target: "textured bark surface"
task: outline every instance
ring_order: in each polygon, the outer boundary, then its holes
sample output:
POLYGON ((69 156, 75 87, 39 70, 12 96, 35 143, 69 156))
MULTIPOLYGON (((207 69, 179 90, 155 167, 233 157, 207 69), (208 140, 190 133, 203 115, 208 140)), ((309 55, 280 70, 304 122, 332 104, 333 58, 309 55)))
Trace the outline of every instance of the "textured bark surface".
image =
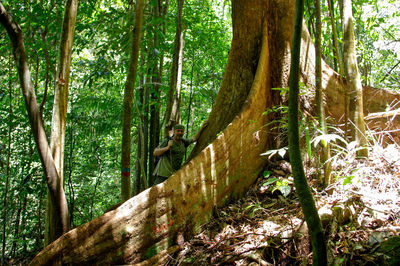
POLYGON ((23 38, 22 31, 19 25, 15 23, 10 15, 6 11, 3 5, 0 2, 0 22, 6 29, 12 43, 14 56, 21 88, 25 103, 33 135, 46 178, 48 188, 50 192, 51 201, 55 203, 54 205, 59 221, 57 224, 58 228, 54 229, 58 232, 66 232, 69 227, 68 212, 68 207, 64 192, 59 180, 57 169, 52 156, 50 148, 48 144, 46 134, 40 113, 31 79, 31 75, 29 70, 23 38))
MULTIPOLYGON (((78 0, 69 0, 66 2, 62 32, 59 62, 57 77, 57 81, 54 96, 53 110, 51 127, 50 146, 51 152, 57 169, 59 181, 58 180, 59 190, 63 190, 64 178, 64 156, 65 134, 67 119, 68 92, 69 84, 71 59, 73 39, 78 6, 78 0)), ((50 243, 69 230, 69 222, 67 228, 61 228, 61 219, 69 219, 68 211, 65 213, 66 217, 62 218, 58 217, 57 211, 54 207, 55 203, 51 201, 50 193, 48 190, 47 202, 45 242, 45 246, 50 243)))
POLYGON ((189 237, 200 229, 200 225, 208 221, 212 214, 214 209, 242 195, 253 182, 266 162, 258 155, 265 151, 267 143, 266 132, 262 129, 266 119, 262 114, 266 107, 269 89, 268 68, 268 44, 265 38, 264 45, 257 72, 248 100, 244 104, 243 110, 219 136, 197 156, 172 176, 165 182, 149 189, 129 200, 117 209, 71 231, 63 236, 46 248, 32 261, 31 265, 44 264, 48 265, 59 263, 85 264, 89 263, 116 264, 140 262, 175 244, 178 235, 189 237))
MULTIPOLYGON (((302 160, 300 144, 299 123, 299 75, 300 71, 299 68, 301 41, 301 35, 303 20, 304 4, 304 0, 296 0, 295 18, 294 27, 293 39, 291 51, 292 56, 289 80, 288 133, 290 163, 292 167, 294 182, 296 189, 296 193, 302 209, 309 233, 313 256, 313 265, 327 265, 327 250, 321 223, 315 203, 314 199, 308 184, 303 165, 302 160)), ((317 66, 319 66, 321 62, 317 62, 317 66)), ((319 55, 319 60, 321 60, 319 55)))
MULTIPOLYGON (((356 46, 355 33, 352 10, 352 0, 344 0, 342 6, 343 11, 342 14, 343 38, 343 57, 345 76, 348 83, 349 105, 349 109, 351 124, 350 124, 352 140, 357 142, 357 147, 366 147, 367 141, 365 134, 365 129, 363 107, 363 103, 361 77, 358 68, 356 50, 356 46)), ((357 154, 364 157, 368 156, 368 150, 364 148, 357 151, 357 154)))
POLYGON ((181 123, 180 107, 181 95, 182 69, 183 59, 184 37, 183 31, 182 16, 184 0, 177 0, 177 21, 176 34, 174 44, 174 51, 172 64, 168 97, 165 119, 166 123, 164 133, 165 137, 172 135, 173 127, 177 124, 181 123))
POLYGON ((214 105, 208 119, 210 125, 202 133, 189 158, 192 158, 216 138, 219 133, 222 132, 238 113, 241 109, 243 104, 246 100, 253 83, 260 54, 263 26, 267 26, 268 12, 270 1, 262 0, 253 0, 249 1, 233 0, 232 5, 233 33, 233 37, 227 65, 222 83, 214 105))
POLYGON ((144 3, 144 0, 138 0, 136 4, 135 25, 133 31, 133 35, 131 49, 129 67, 124 92, 122 120, 122 144, 121 167, 121 200, 123 202, 129 199, 131 191, 130 186, 130 175, 131 171, 130 169, 131 161, 130 157, 131 147, 131 133, 132 111, 132 106, 134 94, 134 88, 136 80, 137 71, 142 27, 144 3))
MULTIPOLYGON (((207 222, 216 208, 241 196, 254 181, 265 163, 264 159, 258 155, 269 147, 268 132, 262 127, 267 121, 262 114, 268 106, 274 104, 274 98, 270 90, 271 86, 287 86, 290 57, 290 50, 293 28, 294 0, 282 0, 280 1, 254 1, 254 7, 262 9, 271 4, 271 9, 262 11, 268 16, 268 24, 258 23, 261 32, 249 34, 245 25, 241 25, 249 37, 256 38, 260 35, 266 37, 263 41, 259 38, 259 45, 263 44, 262 52, 255 58, 257 63, 257 74, 245 69, 243 73, 233 69, 235 52, 232 46, 226 75, 232 75, 232 81, 224 79, 225 84, 246 84, 250 87, 249 92, 239 107, 231 106, 232 110, 241 109, 240 113, 230 114, 233 118, 225 127, 210 121, 208 135, 215 131, 214 141, 209 145, 202 143, 206 147, 185 166, 165 182, 149 189, 129 200, 118 208, 99 217, 65 234, 38 254, 31 264, 36 265, 41 264, 48 265, 60 263, 69 264, 124 264, 142 261, 168 248, 176 245, 176 237, 181 234, 186 239, 199 230, 200 225, 207 222), (246 82, 239 82, 239 73, 246 82)), ((340 118, 343 113, 343 93, 344 85, 333 70, 323 63, 322 86, 324 90, 327 103, 326 111, 331 117, 340 118)), ((300 73, 304 82, 309 85, 310 91, 303 100, 303 106, 313 101, 314 67, 315 58, 313 45, 305 27, 303 26, 301 62, 300 73)), ((364 106, 375 106, 377 112, 381 107, 380 99, 390 97, 383 90, 381 98, 377 97, 364 106)), ((235 49, 249 49, 253 41, 242 39, 247 44, 237 45, 235 49)), ((258 11, 250 9, 244 13, 253 17, 258 11)), ((238 68, 253 65, 242 61, 238 68)), ((243 59, 254 60, 248 53, 243 59)), ((241 6, 243 12, 252 5, 241 6)), ((243 23, 251 19, 242 19, 243 23)))
MULTIPOLYGON (((153 173, 155 167, 154 163, 154 159, 153 152, 155 148, 159 145, 160 127, 160 110, 159 106, 155 105, 150 105, 150 125, 149 158, 149 184, 153 184, 154 180, 153 173)), ((161 82, 162 73, 163 69, 162 68, 164 60, 164 52, 159 53, 155 49, 152 58, 152 84, 153 88, 152 88, 150 97, 152 102, 160 102, 160 93, 159 93, 161 82)), ((153 15, 156 18, 162 18, 166 16, 168 11, 169 0, 164 1, 157 1, 156 5, 154 6, 153 15)), ((157 31, 159 29, 153 28, 153 36, 154 48, 159 47, 162 42, 157 31)), ((166 29, 165 22, 164 24, 165 19, 161 19, 162 23, 159 26, 164 34, 165 36, 166 29)))

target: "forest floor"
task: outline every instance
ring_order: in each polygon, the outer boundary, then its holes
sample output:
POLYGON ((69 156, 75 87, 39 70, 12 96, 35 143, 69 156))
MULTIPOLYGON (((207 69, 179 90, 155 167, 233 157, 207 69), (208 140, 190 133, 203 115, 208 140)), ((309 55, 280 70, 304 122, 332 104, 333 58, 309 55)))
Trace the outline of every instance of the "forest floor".
MULTIPOLYGON (((334 158, 332 164, 335 182, 324 190, 314 189, 319 186, 316 178, 318 168, 310 167, 311 163, 306 163, 305 168, 321 219, 328 248, 329 265, 400 265, 400 146, 392 144, 384 148, 377 146, 371 149, 368 159, 354 160, 354 153, 343 154, 334 158)), ((244 198, 222 209, 216 210, 214 218, 202 227, 203 231, 192 239, 183 243, 183 250, 169 258, 168 265, 305 265, 313 262, 307 227, 295 193, 290 165, 287 161, 270 161, 263 177, 260 177, 244 198)))

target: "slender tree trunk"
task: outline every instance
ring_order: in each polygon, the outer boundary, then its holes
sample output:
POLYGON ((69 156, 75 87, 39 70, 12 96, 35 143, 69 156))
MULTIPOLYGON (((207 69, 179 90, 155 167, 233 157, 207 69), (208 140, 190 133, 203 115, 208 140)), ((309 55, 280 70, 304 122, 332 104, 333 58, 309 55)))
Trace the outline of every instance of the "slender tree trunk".
POLYGON ((363 111, 362 85, 357 63, 356 48, 356 43, 354 33, 354 23, 352 11, 352 0, 343 0, 342 7, 343 45, 343 50, 344 66, 346 77, 348 84, 349 97, 350 101, 349 106, 351 125, 351 132, 352 140, 357 142, 357 147, 361 148, 357 153, 358 156, 364 157, 368 156, 367 142, 365 134, 365 127, 363 111))
MULTIPOLYGON (((28 194, 29 193, 20 191, 19 196, 19 207, 17 211, 17 215, 16 216, 14 226, 15 224, 14 231, 14 239, 11 250, 12 256, 13 259, 15 256, 16 249, 17 245, 17 240, 21 238, 19 234, 22 234, 22 239, 24 236, 23 227, 25 226, 26 216, 26 208, 28 196, 28 194), (24 215, 25 212, 25 217, 24 215), (21 220, 22 217, 22 222, 21 220)), ((22 178, 21 183, 21 191, 27 185, 24 179, 25 178, 22 178)), ((30 168, 31 161, 29 161, 29 165, 28 165, 27 169, 31 169, 30 168)), ((31 179, 31 176, 26 177, 31 179)))
MULTIPOLYGON (((59 60, 54 98, 53 110, 51 127, 50 146, 51 151, 58 174, 59 182, 58 180, 59 190, 63 190, 64 180, 64 159, 65 137, 67 118, 68 92, 70 75, 70 70, 72 50, 74 32, 78 6, 78 0, 67 0, 65 7, 64 18, 61 36, 61 42, 59 60)), ((60 220, 57 216, 54 204, 51 200, 50 192, 48 193, 47 210, 45 237, 45 245, 47 245, 56 239, 64 233, 63 231, 58 231, 60 220)), ((69 220, 68 213, 67 211, 65 219, 69 220)), ((69 230, 69 221, 66 230, 69 230)))
POLYGON ((298 118, 299 98, 299 93, 300 51, 302 27, 304 0, 296 0, 295 22, 291 53, 291 62, 289 82, 289 120, 288 124, 289 136, 289 146, 290 162, 292 166, 293 173, 296 190, 304 215, 309 231, 313 252, 313 265, 327 265, 327 252, 321 224, 312 194, 309 188, 304 172, 301 156, 298 118))
POLYGON ((101 157, 98 151, 100 149, 99 145, 95 150, 97 160, 98 170, 99 168, 99 173, 98 177, 96 177, 94 189, 93 194, 91 201, 90 214, 90 218, 92 221, 93 217, 93 212, 94 204, 97 193, 97 189, 101 181, 103 170, 102 164, 101 157))
POLYGON ((57 217, 61 222, 57 225, 56 232, 67 232, 69 228, 68 215, 68 208, 64 192, 61 185, 56 166, 53 159, 47 140, 42 120, 40 116, 38 105, 31 80, 31 76, 26 57, 26 53, 21 29, 19 25, 15 23, 10 15, 6 11, 0 2, 0 23, 5 27, 12 42, 14 52, 14 56, 19 76, 22 93, 24 97, 26 107, 34 138, 45 173, 48 187, 50 192, 51 200, 55 205, 57 217))
POLYGON ((74 146, 73 131, 73 127, 71 127, 70 134, 71 141, 71 145, 69 153, 69 165, 68 182, 69 196, 69 200, 70 220, 70 224, 72 228, 74 224, 74 215, 75 197, 75 193, 72 180, 73 164, 73 154, 74 146))
POLYGON ((131 145, 131 131, 132 109, 132 104, 134 96, 134 88, 136 80, 141 35, 144 4, 144 0, 138 0, 136 3, 135 25, 133 35, 131 51, 131 56, 124 93, 122 120, 123 123, 122 128, 122 146, 121 169, 121 201, 123 202, 129 199, 131 191, 130 186, 130 167, 131 161, 130 157, 131 145))
POLYGON ((27 219, 27 207, 26 209, 28 196, 27 193, 24 197, 24 199, 22 207, 22 218, 20 228, 21 236, 23 244, 23 253, 26 254, 27 254, 28 241, 26 241, 26 235, 25 230, 27 219))
MULTIPOLYGON (((14 235, 14 240, 12 244, 11 251, 11 257, 14 258, 15 256, 16 249, 17 245, 17 241, 19 238, 19 233, 21 217, 22 208, 23 202, 21 198, 19 200, 19 205, 16 216, 14 224, 14 232, 13 237, 14 235)), ((28 195, 26 194, 25 194, 26 196, 28 195)))
POLYGON ((13 111, 12 102, 13 94, 12 89, 13 91, 12 81, 11 58, 10 54, 9 61, 9 110, 8 133, 8 146, 7 151, 6 174, 6 182, 3 193, 3 214, 2 218, 3 222, 2 243, 2 262, 3 266, 5 263, 6 241, 6 232, 8 216, 7 214, 8 208, 8 198, 9 186, 11 171, 10 163, 11 155, 12 130, 13 111))
POLYGON ((189 135, 189 125, 191 114, 192 105, 193 99, 194 90, 193 89, 193 84, 194 70, 195 58, 194 53, 193 51, 192 62, 191 71, 190 82, 189 91, 190 89, 190 94, 189 98, 188 109, 187 113, 188 113, 186 121, 186 136, 188 139, 189 135))
POLYGON ((37 215, 38 225, 36 229, 36 246, 42 248, 43 246, 42 237, 42 233, 44 230, 44 228, 42 226, 42 212, 43 200, 45 193, 47 190, 47 188, 42 186, 40 188, 38 197, 39 203, 37 207, 37 215))
MULTIPOLYGON (((75 193, 72 180, 73 167, 74 157, 75 139, 74 132, 74 119, 72 119, 70 123, 69 134, 69 150, 67 154, 67 157, 66 162, 67 168, 66 173, 68 170, 68 179, 67 183, 69 192, 69 201, 68 201, 70 217, 70 226, 73 227, 74 221, 74 207, 75 193)), ((70 112, 73 117, 74 107, 74 102, 71 102, 70 108, 70 112)))
MULTIPOLYGON (((147 180, 148 175, 147 172, 148 145, 148 138, 149 120, 148 116, 149 110, 149 87, 147 77, 151 75, 151 73, 145 73, 152 70, 150 65, 147 69, 148 71, 145 70, 145 53, 143 52, 140 59, 141 63, 140 63, 142 71, 139 82, 140 98, 140 104, 138 116, 143 119, 140 119, 141 127, 142 131, 138 129, 138 146, 137 150, 136 171, 136 177, 133 183, 132 197, 138 194, 145 189, 145 182, 142 180, 147 180)), ((148 60, 149 64, 151 64, 151 60, 148 60)), ((150 51, 154 48, 150 47, 150 51)))
POLYGON ((41 35, 42 40, 44 44, 44 52, 46 63, 46 68, 45 85, 45 89, 43 95, 42 101, 40 105, 40 114, 43 120, 43 116, 44 106, 46 102, 48 89, 49 80, 50 68, 50 60, 47 47, 47 42, 46 37, 48 30, 47 24, 46 26, 45 24, 45 28, 41 35))
MULTIPOLYGON (((331 0, 326 0, 328 1, 328 5, 330 16, 331 25, 332 29, 333 39, 337 60, 339 67, 339 73, 343 78, 344 76, 344 72, 342 56, 341 55, 339 49, 337 34, 336 24, 334 18, 334 10, 333 1, 331 0)), ((347 139, 348 123, 349 116, 348 105, 348 93, 346 89, 344 92, 344 126, 345 136, 347 139)))
MULTIPOLYGON (((316 80, 316 107, 318 120, 319 124, 319 128, 322 134, 327 134, 327 130, 324 105, 324 95, 322 89, 322 65, 321 38, 322 34, 321 29, 321 9, 320 0, 315 0, 316 24, 315 38, 316 68, 315 67, 316 73, 315 72, 316 80)), ((321 182, 325 187, 331 183, 331 162, 329 161, 330 155, 330 144, 323 141, 321 147, 321 161, 324 170, 322 182, 321 182)))
MULTIPOLYGON (((137 135, 137 147, 136 164, 135 169, 136 167, 135 177, 133 181, 132 182, 132 196, 133 196, 139 193, 141 185, 140 181, 142 177, 142 170, 140 166, 140 162, 142 153, 142 149, 141 140, 143 133, 138 130, 137 135)), ((145 75, 145 71, 144 67, 145 63, 145 53, 143 50, 140 54, 140 66, 141 72, 140 70, 139 85, 139 100, 140 104, 139 106, 140 114, 137 114, 144 116, 143 110, 144 100, 144 93, 145 75)))
MULTIPOLYGON (((150 94, 150 99, 152 103, 150 107, 150 117, 149 140, 149 184, 153 184, 154 182, 153 172, 155 167, 154 162, 153 150, 159 145, 160 129, 160 108, 159 104, 160 100, 160 89, 162 77, 163 69, 164 56, 164 52, 156 50, 160 45, 164 41, 159 39, 159 35, 157 31, 155 26, 153 26, 153 45, 154 49, 151 57, 152 77, 152 84, 153 88, 150 94)), ((158 0, 153 8, 153 16, 156 18, 162 18, 166 16, 168 9, 169 1, 167 0, 164 3, 162 0, 158 0)), ((161 26, 163 34, 165 36, 166 28, 165 24, 163 19, 161 26)))
POLYGON ((166 111, 165 115, 166 119, 165 120, 166 122, 164 134, 166 136, 170 136, 172 132, 174 125, 181 123, 180 110, 181 90, 182 74, 183 54, 184 40, 183 31, 182 16, 184 0, 177 0, 178 9, 177 18, 177 24, 176 31, 174 48, 174 52, 171 71, 170 83, 166 111))

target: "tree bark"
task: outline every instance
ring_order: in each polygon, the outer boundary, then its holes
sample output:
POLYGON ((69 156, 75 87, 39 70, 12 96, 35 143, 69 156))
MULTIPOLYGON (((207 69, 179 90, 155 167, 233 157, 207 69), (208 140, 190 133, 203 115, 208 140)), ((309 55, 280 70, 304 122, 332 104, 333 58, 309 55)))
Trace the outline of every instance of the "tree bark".
POLYGON ((136 4, 135 26, 134 29, 131 50, 131 56, 124 93, 123 107, 122 122, 123 122, 122 129, 122 146, 121 169, 121 201, 124 202, 130 198, 130 166, 131 162, 130 158, 131 144, 131 130, 132 110, 132 106, 134 95, 134 88, 136 80, 140 44, 142 27, 144 0, 138 0, 136 4))
MULTIPOLYGON (((342 76, 340 77, 344 77, 344 72, 342 56, 340 54, 338 43, 337 33, 336 26, 334 19, 334 10, 333 1, 331 0, 327 0, 328 2, 328 7, 329 11, 332 30, 334 47, 335 49, 336 56, 339 67, 339 71, 335 70, 336 71, 342 76)), ((347 138, 348 126, 349 113, 348 106, 349 101, 348 100, 348 93, 346 89, 345 93, 344 102, 344 126, 345 138, 347 138)))
POLYGON ((165 115, 166 119, 165 120, 166 122, 164 134, 164 137, 171 136, 174 125, 181 123, 180 108, 181 90, 182 74, 183 54, 184 40, 183 33, 182 16, 184 0, 177 0, 177 22, 175 39, 174 46, 174 51, 172 64, 169 90, 166 110, 165 115))
MULTIPOLYGON (((145 189, 145 182, 143 182, 143 179, 147 179, 147 173, 148 139, 148 125, 149 121, 148 117, 149 107, 149 90, 147 82, 147 74, 145 70, 145 53, 143 52, 140 57, 141 72, 139 82, 139 87, 140 95, 139 97, 140 105, 138 109, 139 122, 142 126, 138 127, 138 131, 137 135, 138 141, 137 149, 136 168, 135 178, 133 182, 132 197, 138 194, 145 189), (139 129, 140 127, 142 131, 139 129)), ((150 48, 150 50, 154 48, 150 48)))
MULTIPOLYGON (((207 222, 215 209, 241 196, 254 181, 266 162, 259 154, 266 151, 274 140, 264 126, 269 120, 261 114, 269 107, 276 104, 274 96, 270 89, 273 86, 287 86, 291 42, 293 34, 293 22, 294 6, 292 0, 269 1, 250 0, 239 7, 241 0, 235 0, 234 4, 236 17, 246 16, 240 20, 245 24, 256 19, 261 26, 250 28, 234 20, 235 28, 236 36, 247 35, 257 39, 262 52, 256 44, 252 47, 259 52, 257 57, 250 57, 244 52, 244 57, 256 64, 256 72, 251 80, 243 83, 232 73, 239 73, 243 65, 251 65, 246 60, 235 61, 230 57, 240 58, 237 51, 231 50, 226 75, 231 75, 239 86, 230 86, 231 90, 247 90, 247 98, 240 105, 227 126, 219 131, 213 127, 220 127, 220 124, 209 124, 208 130, 219 133, 209 145, 165 182, 146 190, 123 204, 118 208, 103 215, 69 232, 47 247, 36 256, 30 265, 71 264, 126 264, 139 262, 147 259, 155 254, 175 245, 176 235, 181 234, 186 239, 201 229, 201 225, 207 222), (258 34, 248 34, 249 30, 259 30, 258 34), (234 65, 239 69, 234 71, 234 65), (249 82, 250 90, 246 87, 249 82)), ((340 80, 335 72, 323 63, 322 84, 328 98, 327 103, 329 114, 338 119, 343 113, 343 106, 338 109, 337 105, 343 102, 342 93, 345 86, 340 80)), ((315 52, 306 28, 303 27, 300 71, 303 82, 314 89, 314 72, 315 52)), ((257 41, 243 38, 241 45, 234 39, 236 49, 240 50, 257 41)), ((225 108, 224 113, 230 113, 230 108, 235 109, 236 105, 232 103, 225 108)), ((233 82, 225 75, 225 85, 233 82)), ((315 97, 312 89, 305 97, 315 97)), ((375 109, 379 101, 371 103, 375 109)), ((389 95, 383 93, 381 99, 389 95)))
POLYGON ((227 65, 222 83, 214 105, 208 119, 210 125, 205 128, 197 142, 197 143, 188 159, 193 158, 210 143, 215 139, 220 132, 226 128, 242 108, 247 98, 253 83, 257 67, 261 49, 260 43, 262 42, 263 30, 267 23, 266 18, 269 10, 267 8, 269 1, 251 1, 251 4, 246 1, 241 1, 233 0, 232 5, 233 37, 227 65))
MULTIPOLYGON (((59 61, 58 71, 56 79, 56 85, 54 97, 52 120, 51 126, 50 147, 51 151, 58 174, 59 182, 58 180, 59 190, 63 190, 64 180, 64 158, 65 134, 67 119, 68 93, 70 73, 71 58, 74 32, 78 6, 78 0, 68 0, 66 3, 62 31, 59 61)), ((62 235, 65 231, 60 231, 61 218, 57 216, 57 212, 51 199, 50 192, 48 192, 46 225, 45 234, 45 245, 47 245, 62 235)), ((68 217, 62 218, 68 220, 69 220, 69 216, 68 211, 64 214, 68 217)), ((69 230, 69 222, 68 227, 64 230, 69 230)))
POLYGON ((68 209, 64 191, 60 183, 60 179, 47 140, 46 135, 36 99, 35 94, 31 80, 31 76, 26 57, 26 53, 23 38, 22 31, 19 25, 15 23, 10 15, 6 11, 2 4, 0 2, 0 23, 5 27, 13 45, 14 56, 18 72, 22 93, 24 97, 26 107, 34 138, 44 170, 52 202, 54 202, 57 215, 57 218, 61 221, 57 225, 56 232, 67 232, 69 228, 68 213, 68 209))
MULTIPOLYGON (((322 89, 322 63, 321 38, 322 34, 321 27, 321 7, 320 0, 315 0, 316 24, 315 40, 316 66, 316 74, 315 72, 316 80, 316 108, 319 125, 319 128, 322 134, 327 134, 327 130, 325 114, 324 105, 324 95, 322 89)), ((330 144, 328 143, 322 142, 320 160, 323 165, 323 177, 321 181, 325 188, 327 186, 331 183, 331 162, 329 161, 330 155, 330 144)))
POLYGON ((365 127, 363 109, 362 85, 357 63, 356 50, 356 45, 354 33, 354 25, 352 11, 352 4, 351 0, 343 0, 342 8, 343 10, 342 24, 343 28, 343 58, 346 77, 348 84, 349 99, 350 101, 349 106, 351 125, 351 132, 352 140, 357 142, 357 147, 362 148, 357 153, 358 156, 367 157, 368 155, 367 142, 365 134, 365 127))
MULTIPOLYGON (((197 156, 188 164, 163 183, 153 187, 132 198, 117 209, 102 216, 76 229, 58 240, 52 247, 48 247, 36 257, 32 264, 65 263, 94 263, 99 260, 105 263, 136 263, 151 256, 173 244, 178 234, 189 237, 199 230, 201 225, 209 219, 214 209, 233 199, 240 197, 254 181, 264 165, 266 160, 258 155, 268 148, 265 127, 266 117, 262 115, 267 105, 271 105, 270 98, 268 28, 266 15, 267 1, 254 1, 257 7, 261 7, 261 12, 257 12, 260 25, 256 28, 258 32, 258 44, 254 43, 253 49, 257 50, 257 64, 253 70, 252 77, 253 81, 248 80, 241 88, 246 88, 248 97, 243 104, 242 112, 235 117, 230 125, 221 133, 217 139, 197 156), (67 250, 67 246, 74 247, 67 250)), ((245 5, 240 6, 247 11, 246 16, 254 18, 254 13, 245 5)), ((242 31, 247 32, 246 27, 241 26, 242 31)), ((235 64, 240 68, 242 64, 235 64)))
MULTIPOLYGON (((152 72, 152 84, 153 88, 151 91, 150 97, 153 104, 150 106, 150 110, 149 147, 149 183, 150 185, 154 183, 153 171, 155 167, 154 162, 153 150, 159 145, 160 129, 160 109, 159 105, 160 99, 160 95, 159 97, 162 76, 163 68, 164 56, 164 52, 156 50, 161 44, 164 40, 160 40, 159 35, 157 31, 155 26, 153 26, 153 36, 154 48, 151 59, 152 72)), ((164 1, 160 0, 156 2, 154 7, 153 14, 155 18, 162 18, 167 15, 169 2, 168 0, 164 1)), ((160 27, 165 36, 166 27, 163 19, 160 27)))

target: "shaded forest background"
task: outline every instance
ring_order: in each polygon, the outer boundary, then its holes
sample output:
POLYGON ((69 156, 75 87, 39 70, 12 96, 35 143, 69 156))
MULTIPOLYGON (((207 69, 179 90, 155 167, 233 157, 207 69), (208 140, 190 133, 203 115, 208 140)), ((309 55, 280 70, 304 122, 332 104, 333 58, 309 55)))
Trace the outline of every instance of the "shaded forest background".
MULTIPOLYGON (((89 221, 120 201, 121 121, 123 92, 129 60, 130 39, 134 17, 134 2, 124 3, 120 1, 80 1, 75 32, 72 58, 64 167, 65 171, 65 189, 71 220, 71 228, 89 221)), ((9 39, 4 28, 0 28, 0 120, 0 179, 2 190, 1 218, 3 251, 8 258, 20 258, 35 253, 43 247, 46 201, 46 183, 43 176, 43 170, 35 147, 20 90, 9 39)), ((230 1, 211 1, 186 1, 183 7, 184 38, 181 111, 182 121, 188 128, 188 136, 193 135, 208 116, 221 83, 230 47, 231 38, 230 1)), ((353 1, 357 45, 358 62, 364 85, 396 89, 400 87, 399 73, 400 1, 353 1)), ((43 118, 47 130, 50 130, 54 86, 64 2, 55 0, 44 3, 37 1, 2 1, 5 7, 22 27, 35 90, 39 103, 43 101, 43 118)), ((142 40, 135 96, 142 116, 148 116, 148 106, 155 106, 160 109, 162 125, 168 91, 176 25, 177 1, 170 1, 167 15, 162 18, 154 18, 151 11, 156 1, 149 1, 145 8, 142 40), (142 98, 153 90, 151 57, 164 55, 159 94, 146 105, 142 104, 142 98), (152 39, 155 33, 160 39, 160 47, 152 47, 152 39), (165 33, 159 26, 161 22, 166 24, 165 33)), ((323 57, 332 68, 337 69, 337 61, 332 42, 332 34, 327 3, 323 3, 323 32, 322 37, 323 57)), ((134 112, 132 124, 132 170, 137 160, 139 114, 134 112)), ((314 12, 313 1, 306 1, 305 19, 312 36, 315 31, 313 26, 314 12)), ((334 0, 336 26, 341 41, 340 12, 334 0)))

